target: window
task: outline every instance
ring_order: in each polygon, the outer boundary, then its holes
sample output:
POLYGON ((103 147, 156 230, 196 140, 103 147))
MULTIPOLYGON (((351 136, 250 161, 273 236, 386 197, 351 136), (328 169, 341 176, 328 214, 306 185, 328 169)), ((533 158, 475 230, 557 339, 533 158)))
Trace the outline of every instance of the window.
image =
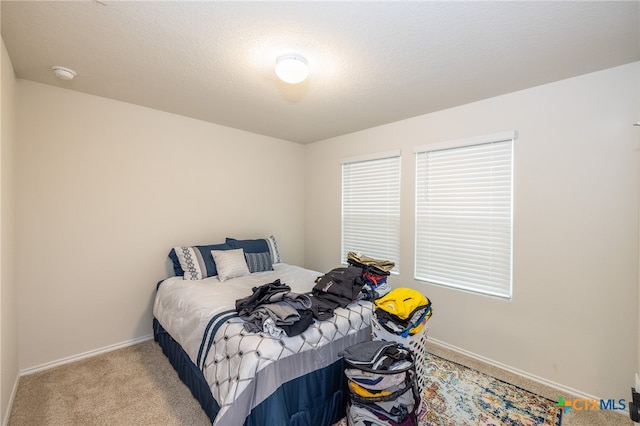
POLYGON ((347 263, 347 252, 354 251, 373 258, 393 261, 396 265, 392 272, 399 272, 400 200, 400 151, 391 152, 370 157, 361 157, 342 160, 342 236, 341 259, 343 263, 347 263))
POLYGON ((450 287, 510 299, 512 295, 512 194, 513 144, 516 132, 507 132, 465 140, 423 146, 416 149, 416 220, 415 279, 450 287))

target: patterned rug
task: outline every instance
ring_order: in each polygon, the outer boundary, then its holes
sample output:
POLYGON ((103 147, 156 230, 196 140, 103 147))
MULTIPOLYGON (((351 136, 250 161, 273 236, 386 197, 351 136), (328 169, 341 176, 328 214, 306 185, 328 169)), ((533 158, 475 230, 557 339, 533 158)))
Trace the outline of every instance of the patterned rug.
MULTIPOLYGON (((426 385, 422 392, 423 408, 419 418, 419 426, 509 425, 514 426, 544 425, 557 426, 561 424, 562 410, 557 410, 553 401, 467 367, 431 354, 426 355, 426 385)), ((342 420, 334 426, 347 426, 346 418, 342 420)))

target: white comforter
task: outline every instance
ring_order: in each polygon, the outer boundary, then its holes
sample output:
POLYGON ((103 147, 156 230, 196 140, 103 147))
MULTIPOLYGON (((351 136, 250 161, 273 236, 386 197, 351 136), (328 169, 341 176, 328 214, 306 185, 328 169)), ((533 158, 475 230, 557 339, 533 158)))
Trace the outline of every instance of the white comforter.
POLYGON ((249 333, 244 329, 243 322, 235 313, 235 300, 252 295, 252 288, 280 279, 282 283, 289 285, 293 292, 304 293, 311 291, 315 280, 321 273, 286 264, 276 264, 273 271, 254 273, 247 276, 221 282, 215 277, 194 281, 173 277, 164 281, 158 289, 153 312, 155 317, 169 334, 180 344, 196 366, 201 369, 220 408, 214 424, 241 425, 248 414, 283 383, 320 368, 330 365, 338 359, 337 353, 360 339, 371 325, 372 307, 370 302, 362 301, 351 304, 347 309, 339 308, 332 319, 325 321, 316 321, 302 334, 292 337, 274 338, 265 333, 249 333), (285 358, 287 362, 275 362, 285 358))

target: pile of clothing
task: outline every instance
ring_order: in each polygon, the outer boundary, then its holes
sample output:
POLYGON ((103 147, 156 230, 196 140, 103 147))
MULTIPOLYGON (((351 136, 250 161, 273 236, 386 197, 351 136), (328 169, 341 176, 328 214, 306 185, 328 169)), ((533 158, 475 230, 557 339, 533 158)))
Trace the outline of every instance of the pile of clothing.
POLYGON ((374 311, 375 318, 382 327, 393 334, 403 337, 413 336, 421 331, 432 314, 431 301, 425 296, 416 290, 409 288, 396 288, 381 298, 375 300, 376 307, 374 311))
POLYGON ((323 320, 331 318, 338 307, 345 307, 352 302, 360 300, 374 300, 388 293, 392 289, 387 282, 387 278, 395 265, 392 261, 374 259, 354 252, 348 252, 348 266, 335 268, 316 279, 311 296, 313 314, 316 319, 323 320))
POLYGON ((347 406, 347 421, 349 426, 368 426, 372 425, 389 426, 417 426, 417 412, 420 406, 420 393, 416 384, 416 374, 415 365, 411 351, 394 342, 378 341, 368 341, 351 346, 341 353, 345 363, 345 374, 347 378, 349 393, 349 398, 347 406))
POLYGON ((291 292, 291 288, 278 279, 273 282, 252 288, 253 293, 248 297, 236 300, 235 304, 237 313, 245 322, 244 328, 250 332, 264 332, 275 338, 280 338, 285 334, 290 337, 303 333, 313 322, 313 314, 311 310, 311 301, 308 295, 291 292))
POLYGON ((432 315, 432 303, 428 298, 418 291, 410 288, 396 288, 383 297, 375 301, 374 314, 371 321, 372 327, 372 336, 374 340, 391 341, 396 342, 411 351, 416 362, 417 380, 418 388, 425 389, 428 384, 427 379, 428 375, 427 368, 427 352, 426 348, 427 338, 427 322, 432 315))
POLYGON ((390 274, 390 272, 395 266, 394 262, 387 260, 382 260, 371 258, 355 252, 348 252, 347 259, 348 264, 353 266, 362 268, 363 271, 362 276, 364 283, 361 297, 366 300, 374 300, 379 298, 391 291, 391 287, 387 282, 387 278, 390 274))
POLYGON ((336 268, 317 278, 314 285, 311 298, 313 315, 320 320, 325 320, 332 317, 336 308, 340 307, 344 307, 353 302, 360 299, 360 294, 364 284, 362 276, 363 272, 362 268, 354 266, 336 268))

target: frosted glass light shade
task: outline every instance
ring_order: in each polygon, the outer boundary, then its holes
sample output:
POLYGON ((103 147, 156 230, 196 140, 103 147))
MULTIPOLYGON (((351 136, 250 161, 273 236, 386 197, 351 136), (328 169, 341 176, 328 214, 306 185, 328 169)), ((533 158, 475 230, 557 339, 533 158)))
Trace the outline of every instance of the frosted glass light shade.
POLYGON ((73 80, 76 76, 76 72, 72 69, 60 66, 52 66, 51 68, 55 76, 60 79, 68 81, 73 80))
POLYGON ((275 70, 277 76, 286 83, 295 84, 302 82, 308 77, 309 71, 306 59, 298 55, 285 55, 277 58, 275 70))

